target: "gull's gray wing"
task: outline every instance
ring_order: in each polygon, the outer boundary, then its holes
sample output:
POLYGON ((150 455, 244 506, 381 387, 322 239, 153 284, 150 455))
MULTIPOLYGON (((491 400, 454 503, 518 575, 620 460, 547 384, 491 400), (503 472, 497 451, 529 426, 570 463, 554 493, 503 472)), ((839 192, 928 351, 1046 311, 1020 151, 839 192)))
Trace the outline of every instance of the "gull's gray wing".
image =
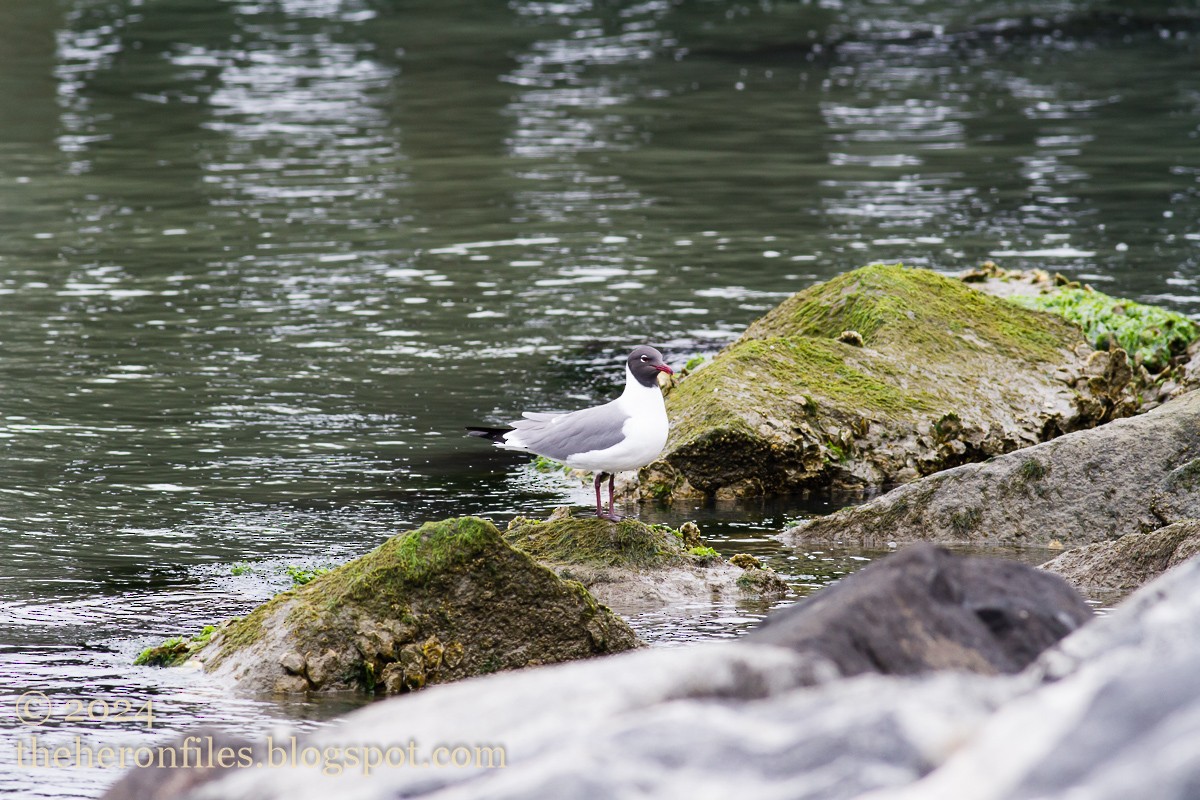
POLYGON ((629 416, 614 401, 603 405, 562 414, 531 413, 526 411, 523 419, 512 423, 515 430, 505 438, 507 442, 521 447, 539 455, 562 461, 573 455, 586 452, 606 449, 620 443, 624 438, 623 427, 629 416))

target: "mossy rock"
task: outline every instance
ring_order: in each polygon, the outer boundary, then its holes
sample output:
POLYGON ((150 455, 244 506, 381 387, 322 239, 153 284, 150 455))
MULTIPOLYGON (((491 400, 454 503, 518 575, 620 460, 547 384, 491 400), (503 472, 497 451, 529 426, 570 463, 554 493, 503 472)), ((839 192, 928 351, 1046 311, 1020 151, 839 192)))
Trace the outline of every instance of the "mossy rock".
POLYGON ((741 581, 743 570, 724 559, 717 550, 706 544, 694 522, 686 522, 677 529, 662 524, 648 525, 632 518, 615 523, 590 516, 573 517, 567 508, 559 508, 545 521, 520 517, 513 520, 504 534, 509 543, 555 570, 562 577, 580 581, 604 603, 621 613, 633 614, 669 605, 709 600, 714 597, 752 595, 775 598, 787 592, 787 585, 771 570, 762 568, 763 578, 752 581, 741 581))
POLYGON ((786 583, 773 570, 758 568, 745 570, 737 579, 737 585, 744 592, 762 597, 782 598, 788 594, 789 589, 786 583))
POLYGON ((196 658, 207 671, 229 677, 248 690, 280 692, 346 690, 401 692, 481 674, 623 651, 641 644, 630 628, 592 597, 580 583, 563 579, 507 543, 493 524, 480 518, 465 517, 425 524, 415 531, 393 537, 371 552, 276 597, 217 633, 196 658))
POLYGON ((819 489, 859 492, 1000 454, 1135 411, 1136 403, 1125 392, 1130 376, 1088 359, 1095 354, 1078 327, 1060 317, 1026 308, 975 290, 960 281, 926 270, 876 263, 795 294, 753 324, 705 368, 677 383, 665 400, 673 428, 663 455, 638 476, 641 497, 698 496, 733 497, 819 489), (852 343, 842 341, 847 330, 859 334, 852 343))
POLYGON ((729 562, 733 565, 745 570, 749 570, 762 569, 764 566, 763 562, 751 554, 745 553, 739 553, 730 557, 729 562))
POLYGON ((648 525, 634 519, 626 519, 616 523, 596 517, 574 517, 568 513, 556 512, 550 519, 544 521, 522 517, 515 518, 509 525, 503 536, 509 543, 538 561, 560 567, 578 567, 596 569, 618 568, 642 570, 684 566, 689 563, 688 550, 683 535, 664 525, 648 525))
POLYGON ((206 646, 215 632, 225 625, 219 626, 210 624, 203 627, 201 631, 192 636, 178 636, 169 638, 159 645, 149 647, 143 650, 134 660, 134 665, 145 666, 168 667, 181 665, 206 646))

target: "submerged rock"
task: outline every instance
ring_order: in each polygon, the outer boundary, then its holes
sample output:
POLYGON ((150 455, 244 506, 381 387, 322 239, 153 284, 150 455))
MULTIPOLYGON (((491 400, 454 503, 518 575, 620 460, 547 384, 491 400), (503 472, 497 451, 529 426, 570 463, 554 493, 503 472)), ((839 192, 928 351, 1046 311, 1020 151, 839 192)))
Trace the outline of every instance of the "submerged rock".
POLYGON ((726 561, 700 538, 698 527, 689 521, 676 530, 664 525, 648 525, 631 518, 615 523, 591 516, 573 517, 568 508, 559 508, 545 521, 519 517, 512 521, 503 535, 509 543, 555 570, 561 577, 581 582, 595 597, 619 613, 630 614, 690 600, 745 596, 783 597, 789 589, 773 570, 759 567, 750 578, 743 568, 726 561))
POLYGON ((979 464, 965 465, 901 486, 864 504, 807 521, 781 534, 784 542, 835 541, 870 547, 915 540, 955 543, 1024 544, 1045 546, 1056 542, 1066 546, 1081 545, 1159 529, 1174 522, 1200 518, 1200 392, 1190 392, 1138 417, 1119 420, 1092 430, 1078 432, 979 464))
MULTIPOLYGON (((1117 600, 1160 574, 1200 553, 1200 520, 1187 520, 1145 533, 1130 533, 1112 541, 1096 543, 1070 550, 1041 565, 1042 569, 1060 575, 1074 586, 1094 596, 1102 596, 1111 601, 1117 600)), ((1196 462, 1194 480, 1200 485, 1200 462, 1196 462)))
POLYGON ((964 283, 930 271, 873 264, 793 295, 758 321, 711 362, 673 387, 666 398, 673 429, 661 459, 640 471, 638 492, 642 498, 703 495, 736 496, 828 488, 857 491, 912 479, 960 464, 977 461, 1132 413, 1137 408, 1123 354, 1093 351, 1079 328, 1057 316, 1031 310, 975 290, 964 283))
POLYGON ((410 533, 395 536, 373 551, 279 596, 217 631, 194 659, 208 671, 234 680, 239 687, 253 691, 295 692, 355 689, 396 693, 481 674, 634 649, 639 643, 631 628, 595 600, 578 582, 564 580, 506 543, 497 529, 487 520, 466 517, 427 524, 410 533))
POLYGON ((206 646, 211 638, 220 628, 215 625, 205 625, 201 631, 192 636, 178 636, 167 639, 162 644, 144 649, 135 659, 133 663, 139 666, 170 667, 184 664, 194 655, 206 646))

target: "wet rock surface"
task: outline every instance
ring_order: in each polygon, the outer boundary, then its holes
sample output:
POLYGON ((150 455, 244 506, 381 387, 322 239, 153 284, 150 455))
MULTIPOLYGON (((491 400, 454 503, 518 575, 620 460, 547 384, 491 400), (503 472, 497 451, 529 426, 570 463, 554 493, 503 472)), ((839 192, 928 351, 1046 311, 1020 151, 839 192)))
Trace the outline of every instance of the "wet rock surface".
POLYGON ((1183 520, 1200 518, 1200 392, 1189 392, 1137 417, 1114 421, 1096 429, 1077 432, 982 463, 960 466, 897 488, 866 503, 805 522, 780 535, 785 542, 834 541, 870 547, 915 540, 955 543, 1028 544, 1073 546, 1116 539, 1127 534, 1152 531, 1183 520))
MULTIPOLYGON (((895 800, 933 797, 1122 799, 1146 794, 1150 786, 1156 798, 1191 798, 1200 776, 1200 752, 1193 745, 1200 728, 1200 561, 1193 559, 1153 581, 1109 615, 1095 619, 1042 653, 1019 674, 989 675, 951 670, 908 675, 863 674, 845 679, 833 662, 812 652, 752 640, 641 652, 472 680, 374 704, 307 738, 304 744, 324 753, 363 743, 417 742, 426 754, 437 744, 453 742, 501 748, 504 768, 346 770, 322 777, 319 767, 288 770, 232 770, 185 794, 156 796, 263 800, 337 796, 471 798, 703 796, 895 800)), ((117 785, 109 798, 133 797, 117 785)))
MULTIPOLYGON (((1171 568, 1200 553, 1200 520, 1187 520, 1145 533, 1131 533, 1112 541, 1091 544, 1070 550, 1043 564, 1042 569, 1060 575, 1072 585, 1093 596, 1102 597, 1110 602, 1115 601, 1171 568)), ((1200 469, 1196 479, 1200 483, 1200 469)))
POLYGON ((376 550, 272 599, 244 617, 208 626, 195 638, 176 637, 143 652, 136 663, 159 666, 189 664, 230 680, 245 691, 282 693, 353 690, 383 693, 401 693, 470 676, 621 651, 642 644, 610 607, 627 616, 680 603, 726 599, 760 602, 786 597, 790 587, 773 571, 749 556, 732 563, 704 543, 694 522, 675 529, 628 520, 617 523, 589 516, 575 518, 565 506, 545 520, 516 518, 502 535, 489 521, 465 517, 426 524, 414 532, 394 537, 376 550))
POLYGON ((1188 350, 1189 359, 1184 368, 1177 386, 1169 387, 1168 396, 1173 396, 1200 388, 1200 339, 1191 345, 1188 350))
POLYGON ((261 692, 289 692, 353 690, 399 693, 470 676, 623 651, 640 645, 631 629, 576 582, 564 580, 505 542, 499 531, 487 520, 467 517, 426 524, 411 533, 395 536, 372 552, 278 596, 247 615, 220 628, 193 660, 210 673, 231 679, 240 689, 261 692))
POLYGON ((992 457, 1135 412, 1141 403, 1124 350, 1095 352, 1077 326, 1055 316, 977 291, 961 281, 924 270, 873 264, 797 293, 750 326, 741 338, 670 390, 666 403, 673 428, 662 458, 640 471, 637 492, 641 498, 706 496, 731 497, 811 490, 860 492, 992 457))

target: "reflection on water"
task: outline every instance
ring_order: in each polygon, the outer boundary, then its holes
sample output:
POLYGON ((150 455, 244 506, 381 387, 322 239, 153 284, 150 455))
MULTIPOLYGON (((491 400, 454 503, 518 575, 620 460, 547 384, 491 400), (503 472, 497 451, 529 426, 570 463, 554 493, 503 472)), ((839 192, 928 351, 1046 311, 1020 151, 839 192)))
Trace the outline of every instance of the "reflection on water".
MULTIPOLYGON (((237 699, 193 674, 130 667, 141 647, 245 610, 287 585, 286 566, 339 563, 420 522, 455 514, 540 514, 565 501, 588 505, 588 491, 521 468, 522 459, 459 436, 462 424, 505 420, 521 409, 571 409, 612 397, 630 344, 656 342, 674 364, 718 349, 787 294, 870 260, 897 260, 952 272, 991 257, 1008 267, 1042 266, 1134 297, 1200 315, 1200 80, 1195 69, 1197 23, 1187 10, 1147 8, 1120 21, 1060 7, 1032 20, 1018 3, 762 5, 639 3, 382 4, 359 0, 206 0, 185 4, 68 0, 18 5, 0 31, 0 294, 0 457, 1 706, 25 689, 162 698, 162 729, 53 727, 54 736, 156 737, 213 719, 252 731, 266 718, 320 721, 344 705, 237 699)), ((642 509, 647 520, 695 518, 720 550, 761 556, 805 593, 878 554, 786 551, 768 537, 791 518, 828 509, 784 498, 771 503, 642 509)), ((633 624, 659 646, 738 635, 770 608, 721 602, 639 615, 633 624)), ((0 789, 96 795, 110 776, 87 770, 47 781, 3 774, 0 789)))

